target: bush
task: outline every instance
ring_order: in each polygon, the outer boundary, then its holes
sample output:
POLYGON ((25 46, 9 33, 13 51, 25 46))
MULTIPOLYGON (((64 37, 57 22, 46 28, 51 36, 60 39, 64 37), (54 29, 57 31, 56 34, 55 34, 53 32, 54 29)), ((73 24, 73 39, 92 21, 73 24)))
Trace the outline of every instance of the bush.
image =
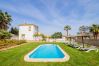
POLYGON ((9 39, 11 37, 11 33, 8 32, 4 30, 0 30, 0 39, 9 39))
POLYGON ((19 45, 23 43, 27 43, 26 42, 25 40, 0 40, 0 50, 2 48, 11 47, 9 46, 19 45))

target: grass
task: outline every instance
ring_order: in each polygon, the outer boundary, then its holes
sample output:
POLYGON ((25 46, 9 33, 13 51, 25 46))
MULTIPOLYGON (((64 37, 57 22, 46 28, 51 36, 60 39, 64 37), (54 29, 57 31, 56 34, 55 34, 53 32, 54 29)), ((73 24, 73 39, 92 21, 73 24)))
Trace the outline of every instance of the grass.
POLYGON ((25 55, 32 50, 38 46, 38 45, 43 44, 45 43, 27 43, 23 45, 15 48, 10 49, 5 51, 1 51, 0 54, 0 66, 99 66, 99 52, 97 53, 94 51, 90 51, 92 52, 87 53, 83 51, 80 51, 76 49, 69 47, 61 43, 55 43, 59 45, 60 45, 61 48, 63 48, 63 50, 67 52, 70 56, 70 60, 67 62, 44 62, 46 63, 40 62, 25 62, 23 58, 24 58, 24 54, 25 55))

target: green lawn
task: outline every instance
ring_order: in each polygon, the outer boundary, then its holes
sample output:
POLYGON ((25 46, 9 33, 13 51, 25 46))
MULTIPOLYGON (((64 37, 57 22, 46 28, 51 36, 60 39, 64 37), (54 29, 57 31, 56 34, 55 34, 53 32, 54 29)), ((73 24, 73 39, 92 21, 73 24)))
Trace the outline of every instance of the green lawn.
POLYGON ((27 43, 25 44, 15 48, 10 49, 5 51, 1 51, 0 54, 0 66, 99 66, 99 52, 97 53, 94 51, 92 51, 88 53, 81 51, 80 51, 76 49, 74 49, 65 45, 61 43, 56 43, 59 45, 60 45, 61 48, 63 48, 63 50, 67 52, 70 56, 70 60, 67 62, 45 62, 47 63, 41 62, 34 62, 36 63, 32 62, 25 62, 24 59, 24 55, 25 55, 36 47, 41 44, 45 44, 43 43, 27 43))

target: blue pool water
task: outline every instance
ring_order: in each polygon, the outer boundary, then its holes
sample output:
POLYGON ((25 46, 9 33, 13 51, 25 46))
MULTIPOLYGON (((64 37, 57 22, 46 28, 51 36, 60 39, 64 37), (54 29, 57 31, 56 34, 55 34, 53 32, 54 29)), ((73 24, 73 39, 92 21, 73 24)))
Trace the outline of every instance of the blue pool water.
POLYGON ((63 58, 64 56, 64 55, 60 49, 59 49, 57 45, 53 44, 46 44, 42 45, 32 53, 29 55, 29 58, 63 58))

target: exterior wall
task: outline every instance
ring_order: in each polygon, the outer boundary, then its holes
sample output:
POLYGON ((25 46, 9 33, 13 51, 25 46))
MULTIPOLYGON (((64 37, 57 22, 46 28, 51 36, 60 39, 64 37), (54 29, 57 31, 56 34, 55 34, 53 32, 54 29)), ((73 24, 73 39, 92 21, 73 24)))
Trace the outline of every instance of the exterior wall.
POLYGON ((37 28, 33 25, 28 25, 30 26, 26 25, 28 26, 19 26, 19 40, 33 40, 33 35, 36 31, 37 33, 38 28, 37 28))

